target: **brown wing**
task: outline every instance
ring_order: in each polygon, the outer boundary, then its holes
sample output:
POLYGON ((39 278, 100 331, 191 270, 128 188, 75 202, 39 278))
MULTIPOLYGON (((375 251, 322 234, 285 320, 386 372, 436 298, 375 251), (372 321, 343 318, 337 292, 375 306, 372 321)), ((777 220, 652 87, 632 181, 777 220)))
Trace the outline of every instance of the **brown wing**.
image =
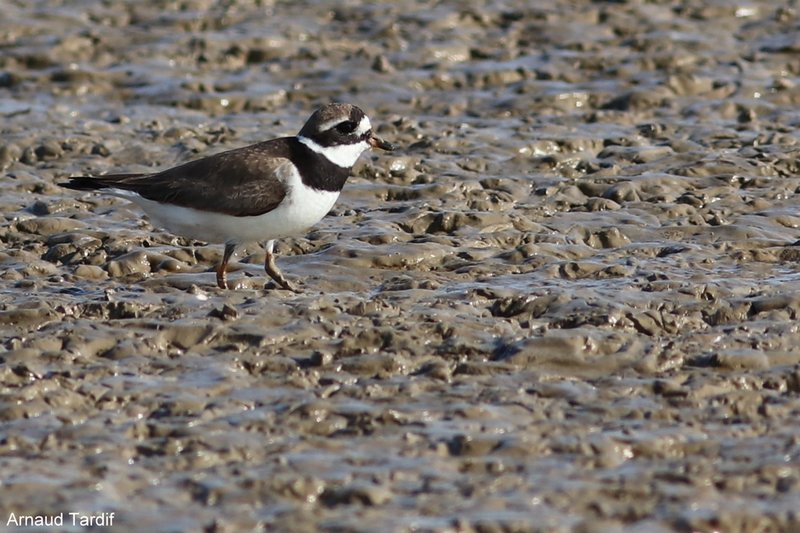
POLYGON ((290 153, 289 138, 281 138, 217 154, 190 162, 153 174, 120 174, 95 177, 74 177, 62 185, 72 189, 87 190, 114 188, 135 192, 147 199, 170 204, 238 216, 250 216, 262 214, 273 210, 287 194, 287 186, 283 178, 290 170, 290 153))

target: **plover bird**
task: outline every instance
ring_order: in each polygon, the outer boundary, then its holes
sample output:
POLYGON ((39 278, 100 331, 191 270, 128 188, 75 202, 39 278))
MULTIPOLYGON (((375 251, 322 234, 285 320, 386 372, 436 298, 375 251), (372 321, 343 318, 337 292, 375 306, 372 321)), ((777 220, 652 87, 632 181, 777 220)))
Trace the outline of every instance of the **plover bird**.
POLYGON ((227 265, 237 245, 248 242, 266 242, 265 272, 282 288, 297 291, 275 264, 273 251, 275 239, 301 234, 318 222, 331 210, 359 156, 372 147, 393 151, 394 145, 375 136, 369 119, 360 108, 349 104, 334 103, 323 106, 314 112, 296 136, 279 138, 201 158, 163 171, 149 174, 120 174, 72 177, 61 186, 82 191, 100 191, 130 200, 139 205, 154 224, 172 233, 202 241, 225 243, 223 258, 216 271, 217 286, 227 289, 227 265))

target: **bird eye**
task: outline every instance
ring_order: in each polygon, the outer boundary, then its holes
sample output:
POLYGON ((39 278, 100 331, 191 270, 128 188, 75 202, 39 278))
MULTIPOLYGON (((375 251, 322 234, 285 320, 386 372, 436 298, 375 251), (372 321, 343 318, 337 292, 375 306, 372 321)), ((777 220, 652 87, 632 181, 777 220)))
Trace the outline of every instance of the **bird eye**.
POLYGON ((353 121, 345 121, 335 126, 335 128, 339 133, 347 135, 353 133, 357 127, 357 124, 353 121))

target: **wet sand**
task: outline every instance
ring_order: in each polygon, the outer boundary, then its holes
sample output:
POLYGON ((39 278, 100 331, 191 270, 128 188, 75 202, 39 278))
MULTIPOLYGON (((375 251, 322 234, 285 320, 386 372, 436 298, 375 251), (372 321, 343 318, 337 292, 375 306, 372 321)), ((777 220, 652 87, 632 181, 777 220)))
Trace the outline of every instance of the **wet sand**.
POLYGON ((203 2, 32 2, 6 4, 0 24, 0 210, 0 327, 5 351, 0 356, 0 525, 10 515, 115 512, 114 530, 239 531, 251 528, 302 531, 800 531, 800 259, 798 137, 800 90, 796 9, 767 2, 687 1, 674 7, 643 2, 483 2, 300 3, 203 2), (280 290, 263 274, 263 250, 255 243, 238 251, 230 292, 215 288, 213 270, 223 246, 189 241, 152 228, 136 207, 114 198, 66 191, 55 184, 74 174, 147 171, 296 131, 315 107, 332 99, 354 103, 366 110, 381 137, 403 146, 398 153, 363 156, 333 212, 309 233, 277 244, 278 265, 304 287, 302 295, 280 290))

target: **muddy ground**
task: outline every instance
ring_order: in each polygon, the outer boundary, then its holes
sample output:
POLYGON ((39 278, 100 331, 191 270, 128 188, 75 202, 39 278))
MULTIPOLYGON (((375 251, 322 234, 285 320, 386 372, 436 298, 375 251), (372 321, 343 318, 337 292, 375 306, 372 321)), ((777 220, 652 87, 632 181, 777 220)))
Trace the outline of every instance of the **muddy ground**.
POLYGON ((0 528, 10 515, 115 512, 114 530, 237 531, 255 527, 299 531, 800 531, 800 253, 799 172, 800 33, 795 3, 714 1, 392 2, 127 1, 123 2, 9 0, 0 18, 0 264, 0 528), (213 270, 223 246, 185 240, 152 227, 137 208, 118 199, 64 190, 56 184, 69 175, 156 170, 214 152, 296 132, 314 108, 330 100, 353 102, 368 112, 379 135, 403 147, 396 153, 363 156, 334 211, 308 234, 279 242, 278 264, 305 292, 279 291, 262 271, 263 251, 256 243, 239 251, 230 292, 215 288, 213 270))

